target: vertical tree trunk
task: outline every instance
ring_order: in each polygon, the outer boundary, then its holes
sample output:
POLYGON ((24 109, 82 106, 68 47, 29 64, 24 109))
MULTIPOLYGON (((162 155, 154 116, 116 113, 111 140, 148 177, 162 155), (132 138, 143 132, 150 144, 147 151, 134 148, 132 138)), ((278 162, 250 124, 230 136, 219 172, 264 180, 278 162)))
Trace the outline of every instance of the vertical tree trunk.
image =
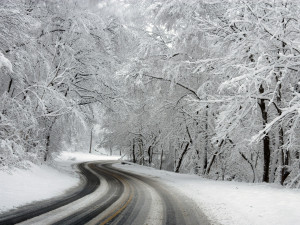
POLYGON ((208 154, 208 147, 209 143, 208 136, 208 110, 209 108, 207 104, 205 114, 205 138, 204 136, 205 142, 204 152, 203 161, 203 167, 202 174, 205 174, 206 172, 206 171, 208 164, 208 158, 207 160, 208 154))
POLYGON ((148 159, 149 167, 151 165, 152 161, 152 147, 151 144, 148 148, 147 152, 148 154, 148 159))
POLYGON ((176 169, 177 161, 177 152, 178 150, 176 149, 179 149, 179 145, 180 146, 178 142, 177 143, 177 147, 174 148, 174 158, 173 171, 177 170, 176 169))
MULTIPOLYGON (((286 166, 289 164, 289 158, 288 153, 284 148, 284 134, 283 127, 280 125, 278 133, 278 137, 279 161, 280 166, 279 177, 279 181, 281 185, 283 185, 285 180, 289 174, 289 173, 286 166)), ((279 78, 277 75, 276 78, 276 82, 280 84, 278 84, 277 97, 277 103, 278 107, 281 107, 282 96, 281 95, 281 88, 282 86, 280 82, 280 78, 282 77, 282 73, 280 70, 279 74, 279 78)), ((277 111, 280 116, 282 113, 281 109, 277 107, 277 111)), ((283 49, 285 46, 286 45, 283 45, 283 49)))
POLYGON ((133 164, 134 163, 136 163, 135 150, 135 139, 133 139, 132 153, 133 164))
POLYGON ((279 177, 280 175, 279 181, 282 186, 284 182, 284 177, 285 171, 284 166, 285 168, 285 156, 283 146, 283 130, 281 126, 279 129, 279 160, 280 168, 279 177))
POLYGON ((163 147, 162 149, 160 159, 160 171, 162 168, 163 162, 163 158, 164 154, 163 147))
POLYGON ((46 137, 46 151, 44 155, 44 161, 46 162, 48 158, 50 143, 50 132, 51 132, 50 130, 46 137))
POLYGON ((89 153, 92 153, 92 147, 93 133, 93 129, 91 129, 90 138, 90 144, 89 149, 89 153))
POLYGON ((269 176, 269 182, 272 183, 275 181, 276 177, 276 172, 278 168, 278 166, 280 154, 278 146, 279 146, 279 138, 277 130, 275 130, 275 132, 270 133, 270 145, 272 150, 270 163, 269 176))
MULTIPOLYGON (((270 143, 269 134, 267 133, 265 133, 265 135, 263 139, 263 154, 264 158, 263 171, 263 182, 269 182, 269 176, 270 158, 270 152, 271 154, 270 147, 270 143)), ((258 104, 259 104, 261 110, 263 122, 263 127, 265 127, 268 121, 268 115, 266 105, 266 103, 264 99, 260 99, 258 104)), ((264 93, 264 89, 262 85, 261 85, 259 89, 260 94, 264 93)))
MULTIPOLYGON (((289 164, 289 158, 288 153, 286 149, 284 149, 284 133, 283 128, 280 124, 279 131, 279 155, 280 169, 279 173, 280 179, 280 184, 283 185, 285 180, 289 174, 289 173, 286 166, 289 164)), ((282 71, 279 71, 279 72, 275 78, 278 85, 277 92, 277 106, 278 104, 277 110, 279 115, 281 115, 283 111, 279 108, 282 107, 282 95, 281 91, 282 87, 281 81, 282 75, 282 71)), ((285 49, 286 45, 286 43, 282 41, 281 44, 283 49, 279 50, 281 49, 278 50, 278 56, 277 58, 279 61, 280 57, 280 52, 285 55, 287 53, 287 49, 285 49)), ((283 28, 284 32, 286 30, 286 26, 287 24, 285 18, 283 18, 282 21, 283 28)))
POLYGON ((139 144, 138 142, 139 150, 139 156, 140 158, 139 163, 140 165, 144 165, 144 155, 143 142, 140 138, 139 140, 139 144))
POLYGON ((56 119, 56 116, 49 127, 48 132, 46 136, 46 148, 44 156, 44 161, 46 162, 48 158, 50 148, 51 134, 52 129, 55 122, 57 118, 56 119))
POLYGON ((270 158, 270 147, 269 143, 270 143, 268 134, 266 134, 263 140, 264 157, 264 161, 263 176, 263 182, 267 182, 268 184, 269 180, 269 174, 270 158))

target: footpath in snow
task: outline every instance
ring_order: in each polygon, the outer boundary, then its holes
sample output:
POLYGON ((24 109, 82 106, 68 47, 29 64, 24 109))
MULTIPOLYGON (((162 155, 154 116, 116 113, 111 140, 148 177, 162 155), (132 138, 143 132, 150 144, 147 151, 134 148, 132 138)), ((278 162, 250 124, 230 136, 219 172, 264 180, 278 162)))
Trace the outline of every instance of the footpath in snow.
POLYGON ((32 164, 29 170, 19 169, 15 169, 9 173, 0 170, 0 213, 4 212, 23 205, 36 201, 46 200, 63 194, 70 189, 80 184, 80 176, 74 171, 73 164, 81 162, 99 160, 115 160, 120 157, 115 157, 105 156, 75 152, 62 152, 53 162, 53 167, 45 165, 39 166, 32 164))
POLYGON ((212 222, 212 224, 235 225, 295 225, 300 224, 300 190, 291 190, 279 186, 267 184, 252 184, 224 181, 215 181, 201 178, 195 175, 177 174, 172 172, 162 171, 147 167, 130 164, 123 164, 119 163, 114 165, 115 167, 150 177, 178 190, 183 194, 195 201, 197 205, 207 216, 212 222))

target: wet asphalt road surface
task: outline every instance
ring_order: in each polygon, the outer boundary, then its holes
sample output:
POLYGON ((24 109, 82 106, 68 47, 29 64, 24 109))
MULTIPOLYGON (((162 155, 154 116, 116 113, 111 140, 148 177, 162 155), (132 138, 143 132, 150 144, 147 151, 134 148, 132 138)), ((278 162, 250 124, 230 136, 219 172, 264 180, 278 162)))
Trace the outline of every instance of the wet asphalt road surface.
POLYGON ((182 225, 186 224, 197 225, 205 225, 210 224, 204 214, 198 209, 193 201, 162 184, 154 179, 128 172, 112 167, 116 161, 100 161, 77 164, 82 176, 84 182, 79 186, 71 190, 65 195, 45 201, 33 203, 8 212, 4 214, 0 214, 0 225, 21 224, 38 224, 42 225, 51 224, 59 225, 104 224, 133 225, 153 224, 182 225))

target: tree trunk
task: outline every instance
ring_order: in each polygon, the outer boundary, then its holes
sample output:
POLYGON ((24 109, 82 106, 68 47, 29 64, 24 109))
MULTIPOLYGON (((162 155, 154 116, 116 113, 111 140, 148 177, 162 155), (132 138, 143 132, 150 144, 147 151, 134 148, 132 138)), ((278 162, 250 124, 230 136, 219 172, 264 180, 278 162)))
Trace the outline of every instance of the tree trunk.
POLYGON ((90 153, 92 153, 92 147, 93 133, 93 129, 91 129, 90 140, 89 154, 90 153))
POLYGON ((148 159, 149 167, 151 165, 152 161, 152 147, 151 144, 148 148, 147 152, 148 154, 148 159))
POLYGON ((7 93, 8 92, 9 94, 12 86, 13 80, 12 78, 11 78, 9 84, 7 93))
POLYGON ((49 128, 46 138, 46 148, 44 157, 44 161, 46 162, 48 158, 50 147, 51 132, 54 124, 57 118, 55 117, 52 123, 49 128))
POLYGON ((205 138, 204 136, 205 142, 204 152, 203 161, 203 167, 202 174, 205 174, 206 172, 206 171, 208 164, 208 158, 207 160, 208 154, 208 147, 209 143, 208 136, 208 108, 209 108, 207 104, 205 114, 205 138))
POLYGON ((268 184, 269 180, 269 174, 270 158, 270 152, 269 137, 267 133, 263 140, 263 146, 264 144, 263 150, 264 148, 264 160, 263 177, 263 182, 267 182, 268 184))
MULTIPOLYGON (((269 176, 270 158, 270 152, 271 154, 270 147, 270 143, 269 134, 267 133, 265 133, 265 135, 263 139, 263 154, 264 158, 263 171, 263 182, 265 182, 269 183, 269 176)), ((268 115, 266 107, 266 103, 264 99, 260 99, 258 104, 259 104, 261 110, 263 122, 263 127, 265 127, 268 121, 268 115)), ((264 89, 262 85, 261 85, 259 89, 260 94, 264 93, 264 89)))
POLYGON ((48 158, 49 149, 50 145, 50 132, 52 131, 49 131, 48 135, 46 137, 46 151, 44 157, 44 161, 46 162, 48 158))
MULTIPOLYGON (((218 153, 218 151, 215 151, 209 162, 205 171, 205 174, 208 175, 213 164, 215 160, 218 153)), ((219 152, 221 152, 222 148, 222 147, 225 142, 226 141, 222 140, 218 147, 219 148, 219 152)))
POLYGON ((163 160, 163 156, 164 152, 162 147, 162 149, 160 159, 160 171, 162 168, 163 160))
POLYGON ((140 165, 144 165, 144 155, 143 142, 140 138, 139 140, 139 144, 138 142, 139 150, 139 156, 140 158, 139 163, 140 165))
POLYGON ((207 176, 210 172, 210 170, 216 158, 218 151, 216 151, 213 155, 209 162, 207 167, 205 171, 205 173, 207 176))
POLYGON ((133 143, 132 154, 133 158, 131 159, 133 159, 133 163, 136 163, 135 150, 135 139, 133 139, 133 143))
MULTIPOLYGON (((280 177, 280 184, 283 185, 285 180, 288 176, 290 173, 287 169, 287 167, 289 163, 289 154, 287 150, 283 148, 284 144, 284 135, 283 126, 282 128, 280 124, 279 131, 279 147, 280 157, 279 155, 280 167, 279 175, 280 177)), ((281 115, 283 111, 279 108, 282 107, 282 95, 281 91, 282 87, 281 81, 282 77, 282 71, 279 71, 279 72, 275 78, 278 85, 277 94, 277 103, 278 107, 277 110, 279 115, 281 115)), ((282 41, 282 53, 285 55, 288 51, 284 48, 286 47, 286 43, 282 41)), ((282 21, 284 31, 286 28, 285 18, 283 18, 282 21)), ((280 50, 281 52, 280 48, 278 51, 278 56, 277 58, 279 61, 280 57, 280 50)))
POLYGON ((185 148, 180 156, 176 167, 175 172, 178 173, 182 163, 182 161, 185 155, 186 154, 190 143, 187 143, 185 147, 185 148))
POLYGON ((269 181, 270 183, 274 183, 276 179, 277 171, 279 169, 280 165, 280 159, 279 140, 279 133, 276 127, 274 130, 274 132, 270 133, 270 144, 272 152, 270 157, 271 157, 270 163, 270 167, 269 172, 270 170, 269 181))
POLYGON ((241 152, 238 153, 242 156, 242 157, 250 166, 252 170, 253 176, 252 184, 253 183, 254 183, 256 179, 256 175, 254 166, 252 162, 241 152))

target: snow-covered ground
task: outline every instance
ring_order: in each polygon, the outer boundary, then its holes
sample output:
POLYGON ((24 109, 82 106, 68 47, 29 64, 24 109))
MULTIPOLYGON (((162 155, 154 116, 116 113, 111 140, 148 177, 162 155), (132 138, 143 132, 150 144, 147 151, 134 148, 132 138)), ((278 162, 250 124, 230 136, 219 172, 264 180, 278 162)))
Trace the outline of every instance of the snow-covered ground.
POLYGON ((116 160, 120 159, 120 156, 110 156, 94 154, 90 154, 81 152, 73 152, 63 151, 55 160, 55 162, 59 162, 61 164, 71 164, 89 161, 106 160, 116 160))
MULTIPOLYGON (((235 225, 291 225, 300 224, 300 190, 292 190, 283 188, 279 186, 266 184, 250 184, 233 182, 215 181, 200 178, 199 176, 193 175, 176 174, 171 172, 157 170, 152 168, 129 164, 124 164, 119 163, 114 166, 120 168, 156 179, 177 190, 188 197, 194 200, 197 204, 214 224, 235 225)), ((78 175, 74 171, 73 164, 79 162, 99 160, 116 160, 120 157, 113 157, 82 153, 68 152, 63 152, 54 161, 55 167, 32 165, 31 169, 27 170, 16 169, 10 174, 4 172, 0 172, 0 212, 35 201, 46 199, 62 194, 67 190, 79 184, 80 180, 78 175)))
POLYGON ((49 166, 42 166, 32 165, 30 169, 26 170, 19 169, 15 169, 11 174, 4 172, 0 172, 0 212, 6 211, 15 207, 29 203, 33 201, 41 200, 53 197, 64 193, 65 190, 71 187, 79 184, 79 178, 57 170, 49 166))
POLYGON ((32 202, 48 199, 62 194, 69 189, 80 184, 80 180, 78 174, 75 173, 72 164, 86 161, 103 160, 112 160, 120 158, 118 157, 114 157, 91 154, 87 154, 78 152, 63 152, 53 161, 54 167, 45 165, 39 166, 32 164, 29 170, 16 169, 10 173, 0 171, 0 213, 32 202))
POLYGON ((214 224, 235 225, 293 225, 300 224, 300 190, 291 190, 274 185, 264 184, 250 184, 234 182, 220 181, 214 181, 201 178, 195 175, 177 174, 170 172, 157 170, 152 168, 129 164, 120 164, 115 164, 116 167, 140 174, 146 175, 158 180, 178 190, 190 198, 194 200, 197 204, 214 224))

